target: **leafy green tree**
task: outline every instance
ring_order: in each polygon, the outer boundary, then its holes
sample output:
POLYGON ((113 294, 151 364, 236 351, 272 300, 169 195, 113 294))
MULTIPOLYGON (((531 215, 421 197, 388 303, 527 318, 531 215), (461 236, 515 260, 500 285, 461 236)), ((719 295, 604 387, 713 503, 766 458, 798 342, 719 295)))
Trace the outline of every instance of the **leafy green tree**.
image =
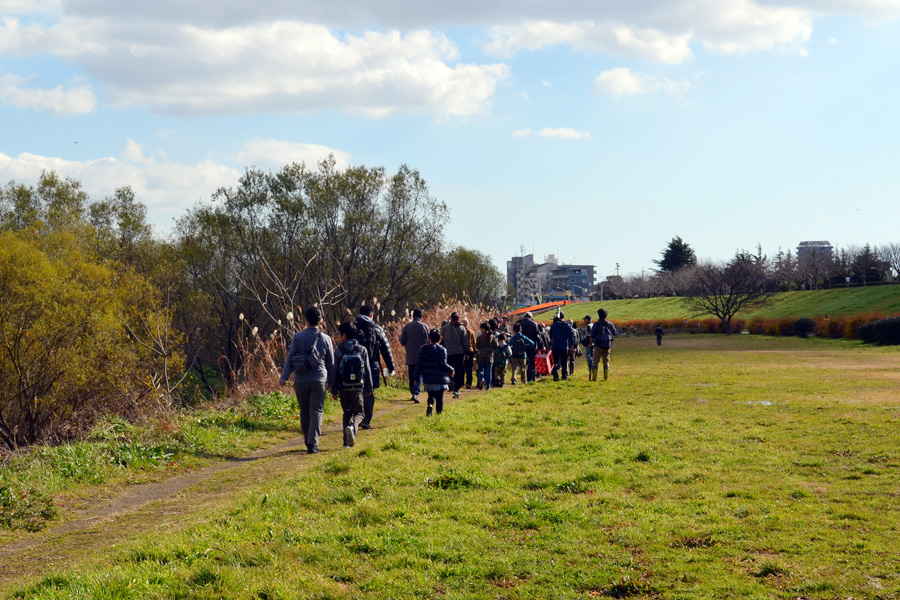
POLYGON ((505 300, 507 291, 506 278, 494 265, 489 256, 476 250, 461 247, 457 247, 448 254, 442 272, 450 286, 451 298, 493 308, 500 308, 505 300))
POLYGON ((697 259, 694 250, 677 235, 670 241, 662 252, 662 259, 653 261, 659 268, 659 272, 669 273, 673 273, 685 267, 692 266, 697 263, 697 259))

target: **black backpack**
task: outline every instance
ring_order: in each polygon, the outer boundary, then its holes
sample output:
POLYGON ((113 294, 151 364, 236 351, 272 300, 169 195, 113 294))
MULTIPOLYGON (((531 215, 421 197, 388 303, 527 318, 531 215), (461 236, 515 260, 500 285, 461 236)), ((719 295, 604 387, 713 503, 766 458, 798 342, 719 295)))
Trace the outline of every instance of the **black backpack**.
POLYGON ((345 353, 342 357, 340 369, 341 379, 341 389, 354 391, 363 389, 365 376, 365 366, 360 353, 345 353))
POLYGON ((599 330, 598 335, 595 340, 598 347, 605 350, 611 348, 613 339, 609 324, 602 322, 599 330))
POLYGON ((517 336, 512 341, 511 348, 513 356, 518 357, 526 356, 527 352, 527 345, 524 338, 521 336, 517 336))

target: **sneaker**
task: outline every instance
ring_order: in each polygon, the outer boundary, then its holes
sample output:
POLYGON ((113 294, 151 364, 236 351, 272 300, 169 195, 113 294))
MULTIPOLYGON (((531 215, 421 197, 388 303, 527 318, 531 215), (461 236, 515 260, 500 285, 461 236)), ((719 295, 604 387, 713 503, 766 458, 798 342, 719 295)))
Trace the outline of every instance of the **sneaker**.
POLYGON ((432 405, 429 404, 427 407, 426 414, 426 416, 431 416, 433 412, 433 408, 432 405))
POLYGON ((453 394, 453 398, 456 399, 458 399, 460 396, 459 392, 457 391, 456 390, 453 394))
POLYGON ((420 402, 419 396, 416 394, 411 397, 412 402, 416 404, 419 404, 420 402))
POLYGON ((314 445, 307 445, 308 451, 309 454, 319 453, 320 451, 318 447, 314 445))
POLYGON ((352 425, 348 425, 348 426, 344 428, 344 447, 347 448, 354 446, 355 442, 355 433, 352 425))
POLYGON ((480 390, 484 389, 483 388, 483 383, 478 383, 477 385, 477 389, 480 390))
POLYGON ((516 385, 516 382, 514 378, 512 381, 511 379, 511 385, 516 385))
POLYGON ((369 424, 365 423, 361 423, 359 427, 360 429, 367 430, 371 429, 371 427, 369 424))

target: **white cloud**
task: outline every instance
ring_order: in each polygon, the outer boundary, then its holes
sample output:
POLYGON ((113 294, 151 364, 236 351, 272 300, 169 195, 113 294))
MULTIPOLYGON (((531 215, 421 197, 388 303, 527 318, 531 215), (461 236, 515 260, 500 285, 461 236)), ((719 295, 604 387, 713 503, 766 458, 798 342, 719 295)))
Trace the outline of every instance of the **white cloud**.
POLYGON ((838 40, 837 39, 833 37, 829 37, 828 39, 828 43, 833 45, 838 44, 838 40))
POLYGON ((246 144, 236 157, 240 168, 207 160, 192 164, 182 164, 169 160, 163 152, 148 156, 143 144, 129 139, 120 156, 83 161, 73 161, 24 152, 15 157, 0 153, 0 181, 15 181, 26 184, 36 181, 42 171, 54 171, 60 175, 79 180, 92 199, 100 199, 113 193, 116 188, 128 185, 135 191, 136 197, 148 207, 148 212, 155 216, 159 225, 168 228, 172 225, 171 219, 179 217, 201 200, 208 200, 217 189, 236 185, 246 165, 274 171, 291 162, 305 162, 314 169, 318 161, 330 154, 334 154, 338 168, 347 168, 350 154, 339 150, 322 146, 275 140, 257 140, 246 144))
POLYGON ((330 155, 335 157, 336 166, 341 170, 349 166, 350 153, 319 145, 298 143, 278 140, 265 140, 259 139, 247 143, 244 148, 237 156, 238 161, 244 165, 276 170, 285 164, 302 162, 313 168, 320 161, 330 155))
POLYGON ((22 86, 30 80, 11 74, 0 75, 0 103, 15 107, 50 112, 57 115, 82 114, 90 113, 96 108, 97 100, 90 85, 80 84, 67 89, 60 85, 52 89, 41 89, 22 86))
POLYGON ((92 199, 100 199, 113 193, 116 188, 128 185, 135 191, 136 197, 148 207, 149 213, 155 216, 159 225, 168 228, 172 225, 171 219, 178 217, 200 200, 207 200, 218 187, 235 185, 242 174, 241 170, 206 160, 193 165, 180 164, 145 156, 140 144, 130 141, 120 158, 109 157, 85 161, 74 161, 28 153, 22 153, 14 157, 0 153, 0 180, 7 181, 12 180, 26 184, 36 181, 42 170, 53 171, 65 177, 71 177, 81 182, 92 199))
POLYGON ((527 137, 534 135, 545 138, 574 140, 591 139, 591 134, 587 131, 580 131, 570 128, 544 128, 536 132, 528 128, 517 130, 513 132, 513 137, 527 137))
POLYGON ((219 29, 186 24, 120 23, 98 19, 64 17, 52 27, 41 24, 20 25, 10 21, 0 22, 0 40, 19 54, 47 52, 77 63, 103 83, 108 103, 113 107, 148 106, 156 110, 184 114, 266 112, 303 112, 339 109, 378 117, 396 112, 432 112, 442 116, 468 116, 486 111, 497 84, 508 77, 509 68, 502 64, 459 64, 456 47, 441 33, 414 31, 405 35, 395 31, 365 33, 340 37, 324 26, 298 22, 280 21, 219 29))
POLYGON ((537 50, 554 45, 568 45, 581 51, 625 54, 667 63, 679 63, 689 60, 692 54, 689 44, 691 33, 669 35, 655 29, 634 28, 610 22, 597 23, 588 22, 559 23, 548 21, 533 21, 528 23, 506 26, 497 26, 491 29, 491 40, 485 44, 486 51, 497 56, 510 57, 522 50, 537 50))
POLYGON ((689 91, 695 85, 689 81, 674 81, 666 77, 633 72, 627 68, 621 67, 602 72, 595 80, 595 87, 598 92, 618 98, 649 93, 664 93, 672 95, 681 95, 689 91))

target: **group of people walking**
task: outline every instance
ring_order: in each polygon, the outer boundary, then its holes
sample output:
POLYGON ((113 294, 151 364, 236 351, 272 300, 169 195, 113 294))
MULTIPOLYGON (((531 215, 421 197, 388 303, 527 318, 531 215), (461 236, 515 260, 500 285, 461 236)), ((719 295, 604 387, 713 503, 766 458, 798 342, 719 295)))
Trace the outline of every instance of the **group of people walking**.
MULTIPOLYGON (((426 416, 443 412, 444 392, 449 391, 458 399, 462 387, 473 388, 473 370, 477 389, 484 390, 504 386, 508 368, 511 385, 534 382, 538 376, 535 359, 539 353, 552 353, 554 364, 551 374, 554 380, 567 379, 574 370, 576 356, 586 355, 590 381, 598 380, 599 365, 603 367, 603 380, 608 379, 612 339, 619 333, 607 317, 607 311, 600 308, 597 322, 587 315, 579 329, 559 311, 549 328, 535 321, 530 312, 510 327, 507 315, 480 323, 477 334, 469 328, 467 320, 455 312, 439 328, 432 328, 423 322, 423 311, 413 310, 412 320, 403 327, 398 340, 405 347, 411 401, 418 404, 422 393, 427 395, 426 416)), ((336 337, 337 347, 319 328, 323 316, 317 307, 305 310, 306 328, 293 335, 279 382, 285 386, 292 374, 307 451, 316 454, 323 423, 325 398, 328 392, 341 403, 344 448, 353 447, 359 430, 370 428, 375 402, 375 391, 380 385, 382 361, 388 374, 394 375, 394 363, 387 334, 372 318, 374 307, 364 304, 354 319, 340 323, 336 337)))

